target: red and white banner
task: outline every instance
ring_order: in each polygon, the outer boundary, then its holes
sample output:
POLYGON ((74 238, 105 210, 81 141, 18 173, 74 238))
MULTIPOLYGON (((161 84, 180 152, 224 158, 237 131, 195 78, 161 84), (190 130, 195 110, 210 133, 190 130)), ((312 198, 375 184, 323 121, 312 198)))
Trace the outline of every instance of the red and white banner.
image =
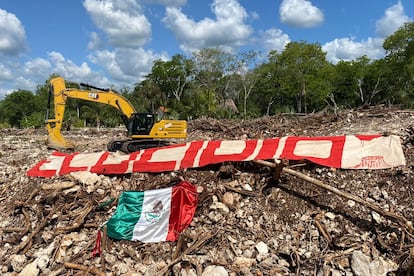
POLYGON ((313 137, 285 137, 261 140, 207 141, 198 141, 158 148, 154 148, 143 150, 129 154, 116 153, 104 151, 93 153, 78 153, 68 154, 56 152, 40 162, 27 171, 27 175, 33 177, 49 177, 66 174, 77 171, 88 171, 99 174, 125 174, 135 172, 156 172, 171 171, 189 168, 201 167, 226 161, 244 161, 278 159, 298 160, 305 159, 324 166, 347 169, 385 169, 406 164, 400 141, 398 136, 364 135, 347 135, 345 136, 313 137))

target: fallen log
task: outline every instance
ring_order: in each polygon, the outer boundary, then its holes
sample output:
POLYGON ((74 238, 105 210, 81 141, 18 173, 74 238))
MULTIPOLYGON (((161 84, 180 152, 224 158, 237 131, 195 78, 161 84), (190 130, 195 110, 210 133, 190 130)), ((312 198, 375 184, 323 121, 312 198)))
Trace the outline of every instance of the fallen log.
MULTIPOLYGON (((380 207, 365 200, 357 196, 347 192, 339 190, 339 189, 326 184, 321 181, 289 168, 283 166, 282 172, 295 176, 313 184, 319 187, 329 191, 341 197, 352 200, 368 208, 389 219, 397 223, 406 230, 409 235, 414 235, 414 228, 411 223, 404 217, 398 214, 388 211, 384 210, 380 207)), ((277 168, 277 164, 268 161, 260 160, 251 161, 260 165, 267 166, 273 168, 277 168)))

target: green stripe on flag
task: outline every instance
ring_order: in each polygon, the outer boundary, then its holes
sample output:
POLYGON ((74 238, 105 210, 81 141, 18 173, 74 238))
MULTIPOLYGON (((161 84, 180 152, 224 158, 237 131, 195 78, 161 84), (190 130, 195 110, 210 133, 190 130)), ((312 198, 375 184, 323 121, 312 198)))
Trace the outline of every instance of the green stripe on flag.
POLYGON ((119 199, 118 206, 114 215, 108 220, 107 225, 107 232, 108 236, 118 240, 132 240, 133 234, 134 226, 139 220, 141 216, 143 204, 144 195, 144 191, 128 191, 122 193, 119 199))

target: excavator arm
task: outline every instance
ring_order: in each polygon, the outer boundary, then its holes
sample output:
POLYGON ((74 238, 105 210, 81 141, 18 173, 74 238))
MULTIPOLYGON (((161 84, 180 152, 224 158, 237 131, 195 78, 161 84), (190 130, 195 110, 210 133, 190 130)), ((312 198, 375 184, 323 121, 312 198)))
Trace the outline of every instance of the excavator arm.
MULTIPOLYGON (((91 90, 86 90, 71 88, 66 88, 65 79, 58 77, 50 80, 50 89, 49 98, 45 121, 48 134, 46 143, 49 148, 60 149, 72 149, 76 146, 71 142, 67 141, 61 133, 66 105, 68 98, 74 98, 94 102, 110 105, 119 110, 122 119, 127 129, 129 140, 122 151, 129 152, 145 148, 159 145, 152 139, 157 138, 169 139, 170 138, 186 138, 187 134, 187 125, 186 121, 178 120, 156 120, 155 115, 148 113, 137 113, 133 105, 123 96, 111 90, 99 88, 86 84, 81 84, 81 86, 89 88, 91 90), (54 118, 49 118, 52 99, 54 106, 54 118), (147 145, 137 140, 151 140, 147 145)), ((113 141, 107 146, 110 151, 120 150, 126 141, 113 141)))
POLYGON ((50 89, 48 107, 46 115, 46 125, 48 136, 46 143, 50 148, 61 149, 65 149, 74 148, 73 143, 66 141, 61 132, 66 105, 67 98, 74 98, 79 99, 111 105, 121 112, 124 123, 127 124, 130 117, 136 112, 134 107, 127 99, 113 91, 90 86, 83 84, 82 85, 86 87, 92 88, 95 90, 85 90, 69 88, 66 88, 65 80, 61 77, 50 79, 50 89), (50 104, 52 97, 54 104, 54 112, 55 118, 49 119, 49 112, 50 104))

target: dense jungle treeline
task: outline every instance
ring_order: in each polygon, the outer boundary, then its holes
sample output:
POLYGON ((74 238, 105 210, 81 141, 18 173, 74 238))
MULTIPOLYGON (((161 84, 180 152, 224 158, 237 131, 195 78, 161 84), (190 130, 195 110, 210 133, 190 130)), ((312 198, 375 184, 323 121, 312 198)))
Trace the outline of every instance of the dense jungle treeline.
MULTIPOLYGON (((283 112, 307 113, 323 110, 332 110, 354 108, 366 105, 397 105, 403 108, 414 108, 414 22, 409 22, 383 41, 383 47, 386 53, 382 59, 372 60, 364 56, 351 61, 341 61, 335 64, 328 62, 320 45, 303 42, 290 42, 282 52, 272 51, 264 62, 256 51, 251 51, 235 54, 216 48, 205 49, 195 53, 190 57, 176 55, 166 61, 159 60, 155 61, 149 74, 132 89, 124 88, 118 92, 130 100, 139 112, 149 111, 152 107, 165 106, 169 109, 168 117, 186 119, 207 116, 219 118, 251 118, 283 112)), ((6 96, 0 103, 0 127, 42 127, 49 95, 49 79, 58 75, 52 75, 34 91, 18 90, 6 96)), ((113 107, 76 99, 68 99, 65 120, 66 126, 100 126, 113 127, 122 123, 118 113, 113 107)), ((75 87, 69 82, 66 87, 75 87)))

